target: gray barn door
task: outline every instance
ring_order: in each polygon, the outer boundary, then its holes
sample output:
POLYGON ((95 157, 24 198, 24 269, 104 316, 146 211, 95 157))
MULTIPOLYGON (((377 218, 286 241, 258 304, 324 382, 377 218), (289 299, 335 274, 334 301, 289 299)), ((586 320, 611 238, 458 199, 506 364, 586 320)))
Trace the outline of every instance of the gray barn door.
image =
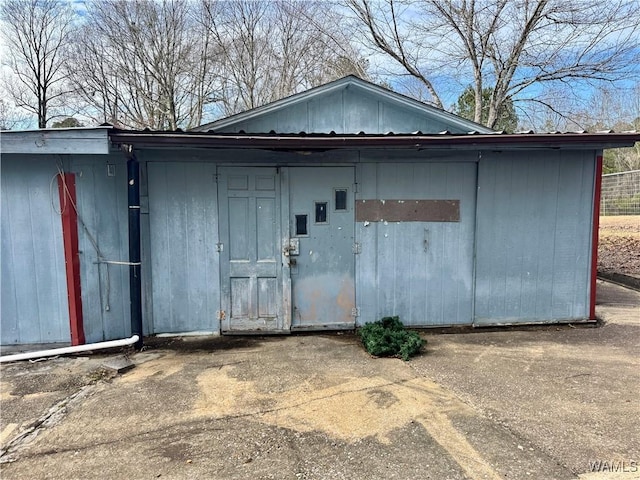
POLYGON ((283 318, 282 272, 280 200, 280 179, 276 168, 255 168, 230 167, 219 169, 219 184, 220 227, 221 309, 221 328, 223 332, 275 332, 289 329, 283 318))
POLYGON ((289 167, 289 234, 292 241, 289 255, 292 295, 292 328, 314 329, 333 328, 353 328, 355 323, 354 242, 354 169, 350 167, 289 167))
POLYGON ((356 211, 357 238, 361 245, 357 268, 359 321, 366 323, 387 316, 398 315, 403 324, 414 327, 462 325, 472 324, 473 315, 473 278, 476 181, 476 166, 473 155, 464 156, 459 154, 453 163, 397 163, 361 164, 358 173, 359 194, 358 207, 364 207, 363 203, 386 202, 387 208, 382 210, 382 218, 371 217, 365 212, 356 211), (444 222, 437 210, 424 208, 431 201, 456 201, 459 205, 459 218, 444 222), (415 219, 410 206, 423 201, 420 217, 415 219), (403 205, 407 208, 390 211, 392 204, 403 205))
POLYGON ((151 266, 152 333, 218 332, 216 312, 219 308, 218 257, 216 250, 218 224, 217 219, 216 165, 203 163, 168 162, 149 162, 147 166, 149 202, 149 254, 151 266))

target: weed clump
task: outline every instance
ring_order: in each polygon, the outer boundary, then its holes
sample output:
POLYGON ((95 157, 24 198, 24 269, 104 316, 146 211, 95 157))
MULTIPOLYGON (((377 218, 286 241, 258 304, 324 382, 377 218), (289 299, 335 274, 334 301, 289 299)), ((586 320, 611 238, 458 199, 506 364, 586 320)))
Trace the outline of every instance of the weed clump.
POLYGON ((416 332, 406 330, 398 316, 392 317, 385 317, 378 321, 366 324, 359 329, 358 333, 365 349, 372 355, 381 357, 386 356, 394 356, 402 358, 404 361, 408 361, 410 357, 418 353, 425 342, 416 332))

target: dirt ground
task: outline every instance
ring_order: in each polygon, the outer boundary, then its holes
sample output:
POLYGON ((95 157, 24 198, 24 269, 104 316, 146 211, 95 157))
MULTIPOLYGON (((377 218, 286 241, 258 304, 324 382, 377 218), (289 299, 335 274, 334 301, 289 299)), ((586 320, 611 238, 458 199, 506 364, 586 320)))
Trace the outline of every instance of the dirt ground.
POLYGON ((408 363, 397 359, 375 359, 366 354, 353 334, 294 335, 286 337, 207 337, 150 340, 148 350, 130 355, 136 367, 114 377, 100 366, 112 353, 3 365, 0 385, 1 479, 169 478, 256 479, 555 479, 612 480, 637 478, 640 459, 640 363, 637 352, 640 335, 640 292, 598 282, 598 313, 605 321, 601 327, 550 326, 525 329, 424 335, 428 342, 425 352, 408 363))
POLYGON ((604 216, 600 218, 598 260, 598 272, 620 273, 628 275, 640 276, 640 216, 604 216))

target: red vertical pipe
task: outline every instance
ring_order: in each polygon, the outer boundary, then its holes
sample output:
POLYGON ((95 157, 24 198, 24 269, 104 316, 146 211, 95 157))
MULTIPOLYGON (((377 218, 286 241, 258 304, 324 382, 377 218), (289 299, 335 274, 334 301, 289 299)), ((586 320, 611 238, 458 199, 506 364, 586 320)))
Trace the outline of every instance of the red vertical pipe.
POLYGON ((80 264, 78 242, 78 224, 77 213, 75 209, 76 201, 75 174, 71 173, 60 173, 58 177, 58 184, 62 223, 67 285, 71 340, 72 346, 85 344, 85 337, 83 325, 83 319, 80 276, 80 264))
POLYGON ((602 181, 603 158, 601 154, 596 157, 595 182, 594 191, 593 220, 592 243, 591 272, 590 299, 590 310, 589 317, 592 321, 596 319, 596 290, 597 268, 597 260, 599 233, 599 223, 602 181))

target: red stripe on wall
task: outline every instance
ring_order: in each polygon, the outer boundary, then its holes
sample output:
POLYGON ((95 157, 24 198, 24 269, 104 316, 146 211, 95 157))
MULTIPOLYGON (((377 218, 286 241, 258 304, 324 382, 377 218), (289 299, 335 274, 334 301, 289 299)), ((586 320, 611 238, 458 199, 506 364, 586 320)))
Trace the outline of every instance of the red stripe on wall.
POLYGON ((592 321, 596 319, 596 290, 597 268, 598 241, 599 239, 599 222, 601 197, 602 179, 603 158, 600 154, 596 159, 595 185, 594 192, 593 219, 591 271, 590 300, 590 310, 589 317, 592 321))
POLYGON ((80 264, 78 242, 78 226, 77 213, 75 208, 76 200, 75 175, 71 173, 60 173, 58 177, 58 183, 63 233, 63 241, 66 271, 71 339, 71 344, 75 346, 85 344, 85 337, 83 325, 83 319, 80 276, 80 264))

